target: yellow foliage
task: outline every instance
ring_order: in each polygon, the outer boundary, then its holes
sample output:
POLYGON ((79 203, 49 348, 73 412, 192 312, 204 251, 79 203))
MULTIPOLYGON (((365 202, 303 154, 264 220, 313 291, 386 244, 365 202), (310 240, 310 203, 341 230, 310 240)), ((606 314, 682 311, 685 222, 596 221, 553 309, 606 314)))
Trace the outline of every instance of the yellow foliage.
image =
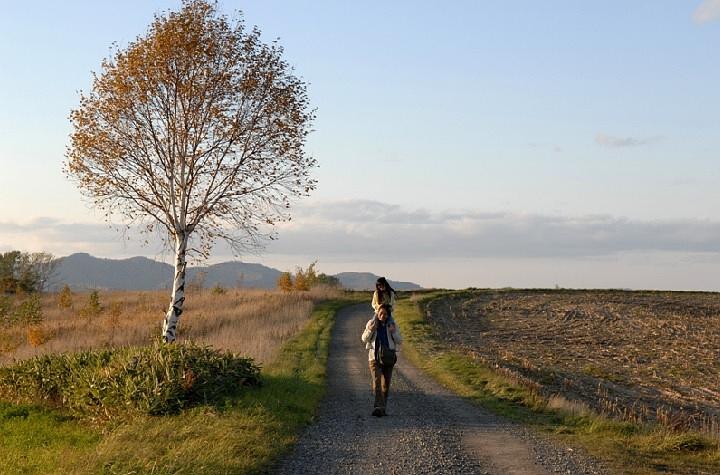
POLYGON ((294 286, 295 290, 306 291, 310 289, 311 285, 311 281, 306 272, 299 268, 296 273, 295 278, 294 286))
POLYGON ((278 289, 285 291, 289 291, 293 290, 293 286, 292 277, 289 272, 283 272, 278 278, 276 283, 278 289))
POLYGON ((58 295, 58 304, 59 308, 64 309, 68 309, 72 307, 73 303, 73 295, 70 287, 66 284, 58 295))
POLYGON ((36 348, 44 344, 50 339, 50 335, 41 328, 37 326, 32 326, 27 328, 27 338, 28 344, 34 348, 36 348))

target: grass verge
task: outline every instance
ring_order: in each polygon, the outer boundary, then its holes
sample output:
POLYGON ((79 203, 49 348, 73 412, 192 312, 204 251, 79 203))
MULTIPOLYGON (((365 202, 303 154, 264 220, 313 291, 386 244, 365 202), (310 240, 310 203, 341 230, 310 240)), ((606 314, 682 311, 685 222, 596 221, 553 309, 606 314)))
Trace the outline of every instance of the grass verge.
POLYGON ((98 443, 101 435, 97 428, 53 411, 29 405, 19 405, 0 402, 0 473, 6 474, 35 473, 39 474, 58 473, 71 473, 74 465, 81 463, 98 443))
POLYGON ((717 442, 692 432, 676 433, 658 426, 638 425, 608 418, 591 411, 584 406, 564 400, 561 396, 549 399, 544 398, 519 382, 490 368, 480 365, 468 354, 444 344, 423 316, 422 306, 439 294, 426 295, 418 302, 403 300, 398 303, 394 316, 402 327, 405 336, 404 355, 448 388, 507 418, 530 425, 543 432, 550 433, 567 443, 582 447, 589 453, 606 461, 609 466, 622 473, 642 474, 659 473, 698 474, 720 474, 720 448, 717 442))
POLYGON ((99 473, 110 474, 141 473, 164 474, 239 474, 263 472, 295 443, 300 428, 311 421, 324 391, 325 371, 331 330, 337 310, 355 300, 334 300, 317 305, 306 328, 282 346, 278 356, 262 370, 263 386, 258 388, 249 388, 236 397, 227 399, 224 404, 204 405, 183 410, 179 414, 160 416, 139 415, 115 426, 91 426, 78 419, 71 419, 49 410, 5 404, 0 407, 3 442, 0 446, 0 459, 4 460, 3 473, 99 473), (37 440, 36 448, 25 441, 37 440), (13 416, 19 411, 29 415, 13 416))

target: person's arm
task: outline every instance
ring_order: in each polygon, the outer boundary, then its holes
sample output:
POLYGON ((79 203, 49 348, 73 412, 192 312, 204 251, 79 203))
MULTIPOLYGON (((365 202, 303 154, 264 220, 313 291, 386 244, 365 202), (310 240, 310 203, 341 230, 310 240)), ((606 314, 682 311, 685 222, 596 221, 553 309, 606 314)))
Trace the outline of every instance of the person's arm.
POLYGON ((364 330, 361 338, 362 342, 366 344, 373 340, 375 332, 377 325, 377 317, 372 317, 374 318, 368 321, 364 330))
POLYGON ((377 314, 378 309, 380 308, 380 304, 378 300, 378 294, 377 290, 373 292, 372 302, 371 304, 373 309, 377 314))

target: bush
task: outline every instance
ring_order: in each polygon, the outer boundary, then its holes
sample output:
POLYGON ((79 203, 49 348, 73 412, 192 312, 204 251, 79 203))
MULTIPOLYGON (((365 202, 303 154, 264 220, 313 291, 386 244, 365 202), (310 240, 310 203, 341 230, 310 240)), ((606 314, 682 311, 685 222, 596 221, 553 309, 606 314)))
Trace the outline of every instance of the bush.
POLYGON ((294 282, 294 289, 300 291, 306 291, 310 290, 312 282, 310 276, 303 269, 299 268, 296 271, 294 282))
POLYGON ((292 277, 291 273, 287 272, 281 273, 276 282, 277 288, 284 291, 288 292, 293 290, 293 284, 292 277))
POLYGON ((226 289, 219 283, 217 283, 212 289, 212 291, 211 291, 213 295, 222 295, 226 293, 226 289))
POLYGON ((12 303, 9 297, 4 295, 0 294, 0 325, 9 324, 11 317, 12 303))
POLYGON ((59 308, 64 309, 68 309, 72 308, 73 302, 73 295, 69 285, 65 284, 61 291, 58 295, 58 304, 59 308))
POLYGON ((80 311, 81 316, 88 318, 94 318, 98 317, 101 312, 103 308, 100 302, 99 290, 93 290, 88 296, 88 300, 85 306, 80 311))
POLYGON ((88 351, 71 354, 43 355, 0 370, 0 397, 17 402, 31 402, 63 407, 76 414, 98 419, 116 418, 131 412, 153 415, 174 413, 186 407, 206 403, 218 403, 239 393, 244 386, 256 386, 260 384, 260 370, 251 359, 192 344, 169 344, 157 343, 146 347, 88 351))
POLYGON ((31 325, 37 325, 43 321, 43 315, 41 302, 40 298, 37 294, 33 294, 25 300, 15 309, 14 316, 14 320, 21 323, 31 325))
POLYGON ((297 267, 294 275, 288 272, 281 273, 276 282, 277 288, 286 291, 290 291, 294 290, 301 291, 307 291, 314 287, 321 286, 336 288, 340 288, 340 282, 337 277, 328 275, 323 273, 318 273, 316 267, 318 261, 313 261, 305 270, 301 267, 297 267))
POLYGON ((28 344, 34 348, 38 347, 49 341, 51 335, 38 326, 31 326, 27 328, 26 335, 28 344))
POLYGON ((0 295, 0 326, 5 326, 14 324, 35 325, 41 324, 44 318, 40 296, 36 293, 29 296, 20 298, 16 295, 14 299, 4 295, 0 295), (20 300, 19 304, 15 303, 20 300))

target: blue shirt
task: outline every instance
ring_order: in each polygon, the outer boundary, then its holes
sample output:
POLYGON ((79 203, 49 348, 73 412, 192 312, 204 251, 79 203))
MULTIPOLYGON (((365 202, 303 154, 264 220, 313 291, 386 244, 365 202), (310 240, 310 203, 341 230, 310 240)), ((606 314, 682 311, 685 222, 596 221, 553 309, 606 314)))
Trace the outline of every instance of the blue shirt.
POLYGON ((389 347, 389 337, 387 327, 388 319, 385 322, 378 320, 378 324, 376 329, 375 350, 375 360, 379 362, 379 354, 380 346, 383 345, 386 347, 389 347))

